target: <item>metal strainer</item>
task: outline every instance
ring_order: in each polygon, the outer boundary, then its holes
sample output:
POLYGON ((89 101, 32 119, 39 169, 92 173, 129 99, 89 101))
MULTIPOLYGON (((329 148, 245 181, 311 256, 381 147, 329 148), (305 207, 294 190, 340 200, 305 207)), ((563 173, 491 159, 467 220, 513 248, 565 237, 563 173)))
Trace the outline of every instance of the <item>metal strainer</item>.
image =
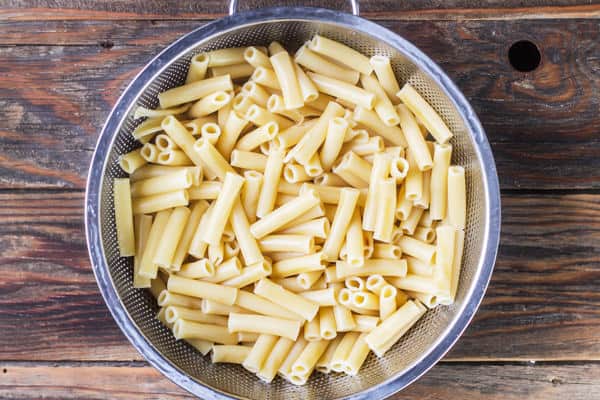
POLYGON ((88 246, 93 267, 102 295, 119 326, 132 343, 152 365, 179 385, 204 399, 240 398, 261 399, 327 399, 336 398, 369 399, 385 397, 405 387, 434 365, 452 346, 470 321, 482 298, 493 269, 500 232, 500 205, 498 183, 494 160, 484 132, 470 105, 456 87, 437 65, 414 46, 393 32, 357 16, 325 9, 279 7, 241 13, 209 23, 176 41, 151 61, 126 89, 109 116, 100 137, 91 164, 86 193, 86 225, 88 246), (132 116, 136 105, 154 108, 158 106, 157 93, 184 83, 189 59, 197 53, 220 48, 253 45, 267 45, 275 39, 293 51, 316 33, 338 40, 369 56, 377 54, 389 56, 400 83, 409 82, 429 101, 453 131, 453 163, 466 167, 468 214, 463 266, 455 305, 430 310, 382 359, 371 355, 356 377, 334 374, 314 373, 306 386, 296 387, 279 378, 267 386, 241 367, 212 363, 183 341, 176 341, 171 333, 156 318, 156 304, 147 291, 132 288, 132 259, 119 258, 113 208, 112 178, 125 176, 118 164, 118 157, 138 146, 130 135, 137 123, 132 116))

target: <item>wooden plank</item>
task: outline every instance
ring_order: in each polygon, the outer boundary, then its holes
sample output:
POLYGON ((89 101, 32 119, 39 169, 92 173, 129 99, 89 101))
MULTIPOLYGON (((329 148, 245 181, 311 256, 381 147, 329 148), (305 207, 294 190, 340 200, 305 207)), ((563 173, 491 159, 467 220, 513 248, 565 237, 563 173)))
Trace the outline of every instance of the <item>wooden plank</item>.
MULTIPOLYGON (((472 324, 447 358, 451 360, 600 360, 600 344, 597 333, 600 329, 600 195, 570 194, 508 194, 503 197, 503 232, 499 257, 488 293, 472 324)), ((28 190, 20 192, 0 191, 0 276, 4 277, 0 285, 0 360, 139 360, 140 356, 132 348, 113 322, 98 292, 87 257, 82 221, 83 193, 73 192, 28 190)))
MULTIPOLYGON (((600 50, 600 22, 596 20, 562 21, 444 21, 426 22, 387 21, 384 25, 406 37, 418 45, 447 71, 472 103, 486 129, 496 157, 502 187, 506 189, 580 189, 599 188, 600 142, 596 127, 600 125, 600 84, 597 54, 600 50), (540 44, 543 56, 542 64, 534 73, 526 74, 516 71, 509 65, 506 54, 510 44, 525 37, 540 44)), ((67 43, 76 35, 81 43, 92 44, 99 40, 106 46, 21 46, 0 48, 0 70, 5 71, 0 77, 0 102, 8 117, 0 120, 0 187, 60 187, 83 188, 88 166, 98 133, 110 109, 125 86, 146 62, 173 39, 197 26, 196 22, 158 22, 138 21, 129 23, 97 22, 89 25, 75 22, 65 23, 62 28, 57 25, 37 34, 17 32, 36 32, 40 26, 23 24, 0 35, 0 43, 67 43)))
MULTIPOLYGON (((417 381, 402 391, 387 399, 394 400, 414 399, 445 400, 449 398, 499 400, 541 399, 548 400, 560 400, 567 398, 574 400, 594 399, 600 389, 600 368, 599 364, 577 365, 493 365, 440 363, 417 381)), ((154 369, 146 365, 124 366, 82 364, 62 365, 42 365, 31 363, 3 363, 2 367, 4 372, 0 381, 0 396, 4 399, 38 399, 43 392, 43 399, 128 399, 160 399, 164 400, 194 397, 171 382, 154 369)))
MULTIPOLYGON (((525 3, 519 0, 489 0, 478 2, 467 0, 429 0, 425 1, 413 0, 394 2, 383 0, 359 0, 361 15, 369 18, 434 19, 449 19, 460 20, 466 18, 478 19, 501 18, 513 19, 552 18, 583 18, 600 15, 599 1, 571 0, 531 0, 525 3)), ((57 1, 43 0, 9 0, 2 3, 0 10, 0 19, 13 20, 65 20, 69 19, 86 20, 131 19, 183 19, 216 18, 226 15, 228 1, 213 0, 197 2, 175 1, 146 2, 139 0, 126 2, 82 0, 61 0, 57 1)), ((323 7, 350 12, 349 1, 343 0, 328 1, 324 0, 286 0, 268 1, 244 0, 240 3, 240 10, 251 10, 268 6, 297 6, 302 5, 323 7)))

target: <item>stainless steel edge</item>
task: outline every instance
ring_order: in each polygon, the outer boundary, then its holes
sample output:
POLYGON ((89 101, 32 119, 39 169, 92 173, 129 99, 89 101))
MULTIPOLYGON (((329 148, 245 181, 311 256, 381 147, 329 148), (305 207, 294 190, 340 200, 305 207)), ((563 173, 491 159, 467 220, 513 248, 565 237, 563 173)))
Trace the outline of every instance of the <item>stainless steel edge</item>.
MULTIPOLYGON (((231 16, 238 13, 239 7, 239 0, 229 0, 228 10, 228 14, 231 16)), ((351 4, 352 14, 358 17, 360 13, 359 2, 358 0, 349 0, 350 4, 351 4)))
POLYGON ((402 389, 422 375, 440 360, 458 339, 471 320, 483 297, 492 273, 499 243, 501 214, 499 185, 494 159, 484 131, 477 117, 466 99, 455 85, 431 59, 409 42, 398 35, 379 25, 354 15, 326 9, 301 7, 276 7, 240 13, 211 22, 182 37, 157 55, 134 79, 124 92, 109 115, 99 138, 91 161, 85 198, 86 206, 85 214, 86 236, 91 263, 102 295, 118 325, 133 345, 158 370, 181 387, 204 399, 227 399, 236 398, 208 387, 187 376, 163 357, 157 351, 138 330, 123 306, 112 283, 107 263, 103 252, 99 220, 100 200, 100 191, 106 163, 106 156, 118 131, 130 109, 149 82, 174 60, 194 46, 197 42, 213 35, 249 24, 279 20, 308 20, 332 23, 362 31, 387 43, 400 51, 433 79, 452 100, 461 113, 466 124, 478 144, 478 159, 488 167, 483 170, 486 201, 488 205, 483 240, 484 253, 480 260, 478 275, 474 280, 459 316, 434 345, 401 376, 392 377, 387 381, 346 399, 369 399, 386 397, 402 389))

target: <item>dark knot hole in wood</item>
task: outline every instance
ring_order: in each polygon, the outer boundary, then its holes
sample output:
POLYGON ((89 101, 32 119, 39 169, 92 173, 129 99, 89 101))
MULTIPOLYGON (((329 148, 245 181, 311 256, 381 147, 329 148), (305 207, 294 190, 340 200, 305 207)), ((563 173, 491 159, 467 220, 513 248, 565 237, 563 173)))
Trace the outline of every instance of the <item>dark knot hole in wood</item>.
POLYGON ((541 61, 541 55, 539 49, 533 42, 526 40, 522 40, 514 43, 510 48, 508 54, 509 61, 513 68, 521 72, 529 72, 535 70, 539 65, 541 61))

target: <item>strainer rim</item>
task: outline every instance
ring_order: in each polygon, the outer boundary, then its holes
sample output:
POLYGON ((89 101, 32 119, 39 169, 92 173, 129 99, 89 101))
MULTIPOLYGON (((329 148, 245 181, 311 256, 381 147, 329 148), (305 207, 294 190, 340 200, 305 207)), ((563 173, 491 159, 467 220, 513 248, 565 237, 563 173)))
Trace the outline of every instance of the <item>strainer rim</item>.
POLYGON ((154 79, 173 62, 192 48, 212 35, 216 35, 251 24, 266 23, 281 21, 318 21, 356 30, 382 41, 393 47, 412 62, 440 87, 457 109, 475 143, 474 149, 480 162, 487 206, 482 250, 475 276, 467 293, 465 301, 455 318, 432 345, 400 375, 395 375, 378 384, 342 399, 353 399, 382 398, 397 392, 413 382, 435 365, 450 349, 467 327, 482 299, 490 279, 497 253, 500 230, 500 199, 498 179, 494 159, 483 128, 474 111, 462 93, 437 64, 406 39, 382 26, 363 18, 342 12, 320 8, 302 7, 272 7, 240 13, 210 22, 181 37, 163 50, 147 64, 125 89, 108 116, 97 143, 90 166, 85 199, 86 208, 85 213, 86 239, 94 274, 104 300, 117 324, 128 339, 150 364, 175 383, 188 391, 205 399, 233 399, 244 398, 225 393, 189 376, 163 356, 137 327, 118 295, 111 277, 102 245, 101 225, 99 219, 101 192, 109 152, 120 128, 137 99, 154 79))

